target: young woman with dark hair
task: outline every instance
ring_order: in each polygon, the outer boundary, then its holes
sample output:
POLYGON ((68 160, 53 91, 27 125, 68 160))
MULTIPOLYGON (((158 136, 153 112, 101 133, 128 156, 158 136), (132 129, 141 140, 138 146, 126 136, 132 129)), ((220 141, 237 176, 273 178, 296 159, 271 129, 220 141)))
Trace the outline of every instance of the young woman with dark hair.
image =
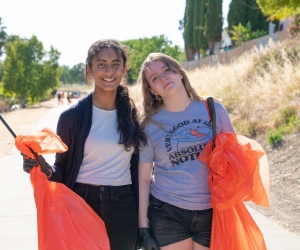
MULTIPOLYGON (((83 198, 101 218, 105 223, 112 250, 131 250, 135 247, 138 228, 137 211, 138 195, 137 174, 138 152, 140 144, 146 145, 146 136, 140 126, 138 113, 134 103, 129 96, 128 89, 124 84, 127 65, 127 47, 114 39, 97 41, 89 48, 86 63, 85 82, 94 84, 94 91, 79 101, 77 105, 71 107, 61 114, 57 126, 57 133, 68 147, 68 152, 57 154, 52 174, 49 180, 63 183, 83 198)), ((24 168, 29 165, 24 158, 24 168)))

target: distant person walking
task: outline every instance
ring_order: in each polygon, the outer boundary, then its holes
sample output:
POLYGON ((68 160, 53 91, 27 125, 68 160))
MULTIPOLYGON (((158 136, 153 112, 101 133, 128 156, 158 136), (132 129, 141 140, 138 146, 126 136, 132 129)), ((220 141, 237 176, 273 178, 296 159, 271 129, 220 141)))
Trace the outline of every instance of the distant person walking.
POLYGON ((61 92, 60 104, 63 105, 64 104, 65 94, 64 92, 61 92))
POLYGON ((67 97, 68 106, 70 103, 71 105, 71 96, 70 92, 68 92, 67 97))
POLYGON ((59 91, 57 94, 58 101, 58 105, 62 104, 61 103, 61 95, 59 91))

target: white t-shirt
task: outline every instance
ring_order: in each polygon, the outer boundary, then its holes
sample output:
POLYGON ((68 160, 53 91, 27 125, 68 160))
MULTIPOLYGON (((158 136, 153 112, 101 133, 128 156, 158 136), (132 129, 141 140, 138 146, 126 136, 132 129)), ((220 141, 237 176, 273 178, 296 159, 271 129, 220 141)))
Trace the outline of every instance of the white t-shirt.
POLYGON ((125 149, 123 145, 118 143, 119 139, 119 135, 117 132, 117 117, 116 110, 108 111, 93 107, 92 127, 85 143, 83 161, 80 168, 76 182, 85 183, 95 185, 104 185, 117 186, 131 184, 130 164, 133 148, 128 152, 125 149))

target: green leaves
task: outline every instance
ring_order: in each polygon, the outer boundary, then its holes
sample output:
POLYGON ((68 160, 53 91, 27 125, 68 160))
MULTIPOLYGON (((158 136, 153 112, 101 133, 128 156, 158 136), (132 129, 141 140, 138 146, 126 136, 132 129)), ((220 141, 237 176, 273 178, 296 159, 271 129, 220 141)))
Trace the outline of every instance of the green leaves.
POLYGON ((243 42, 245 42, 256 38, 261 37, 267 34, 267 32, 263 30, 258 30, 252 31, 252 26, 250 22, 248 22, 245 27, 240 22, 238 26, 233 26, 233 30, 229 31, 232 35, 231 39, 236 42, 236 46, 241 46, 243 42))
POLYGON ((209 46, 210 54, 214 54, 214 48, 215 42, 217 42, 221 40, 222 28, 223 23, 222 20, 222 1, 220 0, 210 0, 207 5, 207 9, 205 15, 205 35, 206 39, 208 42, 209 46))
POLYGON ((246 26, 249 21, 251 24, 251 31, 260 30, 268 30, 268 26, 267 17, 263 15, 262 11, 259 7, 256 2, 256 0, 232 0, 230 4, 230 6, 227 18, 228 20, 228 29, 231 30, 233 29, 233 26, 238 26, 240 22, 243 26, 246 26))
POLYGON ((6 45, 6 57, 3 68, 3 76, 2 80, 4 83, 4 92, 13 93, 20 100, 22 107, 26 106, 28 97, 33 102, 43 100, 46 96, 48 90, 58 85, 58 79, 61 73, 59 69, 58 61, 60 54, 57 50, 53 48, 48 52, 44 50, 42 42, 39 41, 35 35, 31 39, 22 39, 18 37, 13 37, 6 45))
POLYGON ((156 52, 161 52, 170 56, 174 58, 179 61, 181 60, 182 51, 178 45, 173 45, 171 41, 170 41, 163 35, 159 36, 154 36, 150 38, 144 38, 122 41, 125 44, 129 47, 130 55, 128 64, 127 75, 127 80, 129 84, 133 84, 136 82, 140 68, 142 63, 148 55, 149 53, 156 52))
POLYGON ((257 0, 257 2, 262 11, 265 15, 270 17, 268 18, 271 20, 281 20, 287 17, 291 16, 295 14, 299 14, 300 12, 300 0, 257 0))

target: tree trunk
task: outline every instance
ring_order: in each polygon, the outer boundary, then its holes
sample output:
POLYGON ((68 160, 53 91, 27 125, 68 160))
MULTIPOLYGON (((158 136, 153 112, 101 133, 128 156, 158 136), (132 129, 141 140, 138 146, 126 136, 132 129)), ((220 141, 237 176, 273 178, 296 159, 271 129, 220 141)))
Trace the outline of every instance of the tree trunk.
POLYGON ((194 55, 195 51, 191 48, 187 49, 186 48, 186 53, 187 61, 191 61, 194 60, 194 55))
POLYGON ((26 108, 27 106, 27 97, 26 96, 22 96, 21 98, 20 96, 20 100, 21 108, 26 108))
POLYGON ((214 54, 214 48, 215 42, 213 41, 209 41, 209 54, 212 55, 214 54))

